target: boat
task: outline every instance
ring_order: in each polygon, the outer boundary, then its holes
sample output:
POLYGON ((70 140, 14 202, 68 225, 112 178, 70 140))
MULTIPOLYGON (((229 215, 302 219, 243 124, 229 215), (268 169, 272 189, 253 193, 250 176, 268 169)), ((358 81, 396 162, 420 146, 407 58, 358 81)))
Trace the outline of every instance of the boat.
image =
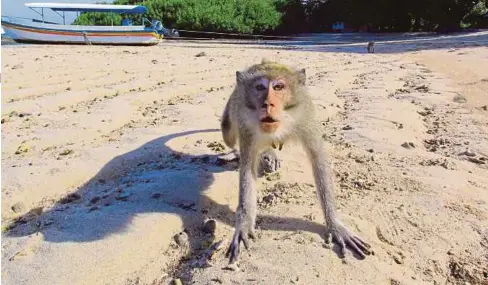
POLYGON ((2 16, 1 24, 7 36, 20 43, 68 44, 119 45, 155 45, 161 42, 164 37, 179 37, 178 31, 174 29, 166 29, 159 20, 149 20, 142 15, 147 12, 147 7, 140 5, 127 5, 52 3, 25 3, 26 6, 41 16, 42 20, 7 16, 2 16), (117 13, 123 15, 134 15, 141 14, 141 25, 133 25, 132 20, 126 17, 124 17, 120 25, 100 26, 66 25, 66 12, 74 12, 78 14, 85 12, 94 12, 117 13), (63 23, 49 22, 44 19, 44 9, 51 9, 63 19, 63 23))

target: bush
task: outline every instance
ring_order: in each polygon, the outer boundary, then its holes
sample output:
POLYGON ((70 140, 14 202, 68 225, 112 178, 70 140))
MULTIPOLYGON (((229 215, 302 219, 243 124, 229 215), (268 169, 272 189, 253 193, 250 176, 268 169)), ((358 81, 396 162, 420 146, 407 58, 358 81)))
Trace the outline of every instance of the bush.
POLYGON ((83 13, 78 17, 75 20, 72 24, 75 25, 92 25, 107 26, 116 25, 120 25, 122 18, 119 14, 102 13, 96 12, 85 12, 87 13, 83 13))
MULTIPOLYGON (((274 0, 208 0, 204 1, 198 0, 147 0, 143 3, 148 9, 147 18, 161 20, 165 27, 170 28, 204 31, 245 33, 262 33, 276 28, 280 23, 281 13, 277 11, 274 0)), ((121 17, 115 18, 106 13, 85 13, 76 19, 74 24, 103 25, 110 25, 112 19, 116 23, 120 23, 121 17)), ((116 0, 113 4, 142 4, 142 2, 123 0, 116 0)))

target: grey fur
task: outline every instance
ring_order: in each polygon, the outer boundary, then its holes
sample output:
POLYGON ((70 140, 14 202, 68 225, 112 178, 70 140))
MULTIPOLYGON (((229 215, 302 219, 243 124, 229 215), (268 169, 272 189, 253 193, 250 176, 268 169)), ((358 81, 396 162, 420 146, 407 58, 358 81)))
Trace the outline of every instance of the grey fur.
POLYGON ((367 49, 368 53, 374 53, 375 51, 375 43, 374 41, 370 41, 369 43, 368 41, 367 49))
MULTIPOLYGON (((255 181, 258 176, 257 167, 263 163, 271 167, 270 171, 275 171, 281 164, 274 151, 270 148, 275 142, 268 142, 258 141, 263 139, 259 134, 259 122, 256 118, 256 112, 259 112, 259 102, 256 103, 248 88, 249 82, 267 74, 260 69, 258 64, 242 72, 236 72, 236 78, 237 84, 226 105, 222 118, 222 132, 225 143, 234 150, 238 139, 240 156, 239 167, 239 201, 236 214, 235 232, 227 252, 231 263, 237 262, 240 251, 240 241, 247 249, 249 244, 249 237, 253 237, 254 233, 257 210, 257 200, 255 181)), ((291 106, 285 106, 283 112, 293 118, 293 123, 284 121, 281 127, 286 132, 279 137, 281 145, 292 139, 298 139, 303 146, 312 165, 318 196, 324 215, 327 226, 326 231, 326 240, 331 236, 340 247, 344 255, 346 245, 350 247, 361 257, 369 253, 369 245, 353 234, 341 223, 336 214, 333 196, 333 182, 331 172, 327 162, 320 131, 315 119, 315 108, 305 88, 305 70, 294 70, 282 72, 293 82, 291 88, 293 97, 291 106)), ((270 64, 267 60, 260 64, 270 64)))

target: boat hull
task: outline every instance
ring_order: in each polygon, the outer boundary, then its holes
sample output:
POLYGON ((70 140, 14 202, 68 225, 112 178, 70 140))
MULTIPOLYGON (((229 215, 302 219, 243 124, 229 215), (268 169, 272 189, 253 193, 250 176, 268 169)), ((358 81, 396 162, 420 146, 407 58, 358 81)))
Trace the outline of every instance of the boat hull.
POLYGON ((2 26, 6 34, 16 42, 27 43, 65 44, 82 44, 105 45, 157 45, 161 40, 160 34, 153 30, 147 30, 143 28, 137 29, 137 26, 130 30, 126 27, 87 27, 84 29, 80 26, 50 25, 45 25, 42 27, 33 26, 2 21, 2 26), (46 26, 56 26, 54 27, 45 27, 46 26))

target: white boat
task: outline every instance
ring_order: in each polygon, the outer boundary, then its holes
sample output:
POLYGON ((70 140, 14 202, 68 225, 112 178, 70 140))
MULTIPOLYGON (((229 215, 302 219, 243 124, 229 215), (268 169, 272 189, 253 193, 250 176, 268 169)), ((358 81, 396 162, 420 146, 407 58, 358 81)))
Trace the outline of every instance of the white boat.
POLYGON ((66 21, 65 12, 72 12, 80 13, 85 12, 103 12, 133 15, 147 13, 147 8, 140 5, 118 5, 96 4, 76 4, 54 3, 26 3, 25 5, 40 15, 42 20, 3 16, 1 24, 7 36, 11 37, 15 42, 30 43, 52 43, 75 44, 95 44, 118 45, 154 45, 159 43, 164 36, 174 37, 179 35, 177 31, 164 28, 160 21, 155 20, 150 21, 142 16, 142 25, 132 25, 131 20, 124 18, 122 25, 100 26, 66 25, 66 21), (50 9, 63 18, 63 24, 44 21, 44 9, 50 9))

